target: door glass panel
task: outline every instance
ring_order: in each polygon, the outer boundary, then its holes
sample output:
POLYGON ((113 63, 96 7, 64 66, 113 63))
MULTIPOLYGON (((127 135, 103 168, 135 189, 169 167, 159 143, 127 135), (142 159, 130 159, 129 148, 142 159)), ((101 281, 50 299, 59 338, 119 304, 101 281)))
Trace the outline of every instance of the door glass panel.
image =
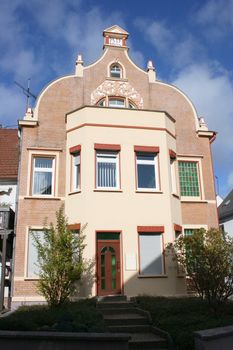
POLYGON ((105 279, 101 279, 101 289, 104 290, 105 288, 105 279))
POLYGON ((101 276, 102 278, 105 277, 105 267, 103 266, 101 266, 101 276))
POLYGON ((112 279, 115 279, 116 277, 116 256, 114 255, 112 255, 112 279))
POLYGON ((113 279, 112 282, 112 289, 116 289, 116 279, 113 279))
POLYGON ((104 247, 102 250, 103 253, 104 251, 104 254, 101 254, 101 289, 105 289, 105 252, 107 251, 107 247, 104 247))

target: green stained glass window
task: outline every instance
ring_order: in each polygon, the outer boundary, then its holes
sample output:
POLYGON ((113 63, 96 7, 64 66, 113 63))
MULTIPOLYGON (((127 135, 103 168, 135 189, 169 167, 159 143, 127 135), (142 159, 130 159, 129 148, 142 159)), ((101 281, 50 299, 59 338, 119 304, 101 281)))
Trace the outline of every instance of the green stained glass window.
POLYGON ((200 195, 199 183, 198 176, 198 163, 194 162, 180 161, 179 164, 179 172, 180 186, 181 196, 199 197, 200 195))
POLYGON ((184 235, 187 236, 192 236, 194 232, 194 229, 184 229, 184 235))

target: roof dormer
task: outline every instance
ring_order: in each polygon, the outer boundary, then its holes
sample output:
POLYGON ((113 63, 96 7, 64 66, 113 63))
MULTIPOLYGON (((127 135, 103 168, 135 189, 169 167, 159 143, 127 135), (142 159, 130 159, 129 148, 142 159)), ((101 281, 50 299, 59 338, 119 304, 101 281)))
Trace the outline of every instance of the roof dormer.
POLYGON ((103 31, 104 41, 104 48, 107 47, 111 46, 112 47, 120 47, 127 48, 126 43, 126 39, 127 39, 129 35, 130 34, 117 25, 115 25, 108 28, 103 31))

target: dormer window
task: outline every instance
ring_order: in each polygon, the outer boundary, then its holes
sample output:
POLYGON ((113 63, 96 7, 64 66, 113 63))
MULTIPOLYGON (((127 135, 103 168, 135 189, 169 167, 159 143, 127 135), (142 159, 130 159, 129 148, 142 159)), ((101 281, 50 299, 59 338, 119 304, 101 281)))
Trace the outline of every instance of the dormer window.
POLYGON ((122 78, 122 68, 117 64, 112 64, 110 67, 110 77, 115 78, 122 78))

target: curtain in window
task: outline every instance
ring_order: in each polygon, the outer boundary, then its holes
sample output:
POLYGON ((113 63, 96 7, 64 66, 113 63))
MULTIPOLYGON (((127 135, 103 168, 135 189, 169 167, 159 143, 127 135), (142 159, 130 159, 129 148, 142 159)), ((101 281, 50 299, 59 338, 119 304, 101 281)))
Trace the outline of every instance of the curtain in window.
POLYGON ((39 194, 48 195, 52 194, 52 172, 43 172, 35 171, 34 176, 34 181, 33 194, 39 194))
POLYGON ((116 181, 116 163, 100 162, 98 162, 98 183, 98 187, 115 187, 117 186, 116 181))

